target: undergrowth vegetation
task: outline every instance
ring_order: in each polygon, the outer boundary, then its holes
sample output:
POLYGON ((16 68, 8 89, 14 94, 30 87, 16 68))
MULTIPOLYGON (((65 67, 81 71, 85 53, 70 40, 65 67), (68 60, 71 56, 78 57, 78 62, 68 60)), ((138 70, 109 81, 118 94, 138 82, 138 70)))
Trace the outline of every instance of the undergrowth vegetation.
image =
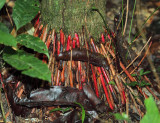
MULTIPOLYGON (((30 54, 20 49, 23 45, 24 46, 33 50, 38 53, 42 53, 46 55, 49 59, 49 55, 48 50, 45 44, 37 37, 31 36, 33 35, 24 34, 18 35, 15 37, 14 37, 6 31, 4 30, 8 30, 6 26, 5 28, 5 25, 1 23, 1 24, 3 28, 1 28, 0 33, 1 37, 0 38, 0 43, 6 46, 8 46, 3 49, 3 58, 6 62, 14 67, 18 70, 22 71, 22 73, 29 76, 34 77, 45 80, 50 82, 51 78, 51 74, 46 64, 45 64, 40 60, 38 58, 34 57, 34 54, 30 54)), ((15 4, 15 6, 13 10, 13 19, 16 26, 16 32, 23 26, 30 22, 37 14, 39 10, 39 4, 36 0, 32 0, 26 1, 17 0, 15 4)), ((5 0, 4 1, 3 3, 1 3, 2 8, 5 3, 5 0)))
MULTIPOLYGON (((1 69, 7 64, 11 65, 11 66, 20 71, 21 71, 21 73, 26 75, 32 77, 44 80, 50 82, 51 82, 51 73, 49 69, 48 68, 47 64, 43 63, 42 60, 38 59, 35 54, 42 54, 46 55, 47 59, 49 59, 49 55, 48 50, 44 42, 37 37, 27 34, 18 34, 17 36, 17 32, 24 26, 33 20, 36 15, 38 14, 39 10, 39 2, 36 0, 16 0, 12 16, 15 26, 14 28, 16 36, 13 36, 13 35, 9 29, 2 23, 0 23, 0 38, 1 50, 2 57, 5 63, 5 64, 1 65, 1 69), (34 53, 29 53, 24 50, 23 47, 33 50, 34 53)), ((157 107, 155 102, 154 101, 153 97, 148 97, 150 98, 146 99, 144 103, 146 108, 146 113, 143 118, 142 117, 141 123, 156 123, 160 122, 160 114, 157 107)), ((132 82, 128 84, 125 84, 131 87, 136 86, 142 87, 150 84, 147 83, 141 79, 143 75, 149 74, 151 72, 149 71, 145 71, 145 73, 143 69, 137 74, 132 74, 132 76, 136 76, 141 83, 136 82, 132 82)), ((127 114, 123 113, 122 114, 116 113, 117 114, 113 114, 117 120, 124 120, 129 122, 130 118, 127 114)), ((76 102, 75 103, 81 107, 82 111, 81 113, 82 117, 82 122, 84 122, 85 115, 85 111, 83 106, 80 103, 76 102)), ((0 10, 5 4, 6 0, 0 0, 0 10)), ((59 108, 57 109, 51 110, 51 112, 58 111, 64 111, 64 109, 59 108)), ((112 80, 109 84, 115 84, 112 80)), ((131 24, 130 28, 130 32, 131 32, 132 24, 131 24)), ((70 110, 71 108, 70 107, 65 110, 70 110)), ((129 37, 128 41, 129 39, 130 41, 130 35, 129 37)), ((134 10, 133 13, 134 15, 134 10)))

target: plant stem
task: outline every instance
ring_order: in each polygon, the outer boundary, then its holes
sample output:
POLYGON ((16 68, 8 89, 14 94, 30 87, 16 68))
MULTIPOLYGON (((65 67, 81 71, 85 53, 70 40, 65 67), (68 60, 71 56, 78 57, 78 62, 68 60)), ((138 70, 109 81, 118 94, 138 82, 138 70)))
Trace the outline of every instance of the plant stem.
POLYGON ((123 0, 122 1, 122 37, 123 35, 123 14, 124 10, 123 5, 123 0))
MULTIPOLYGON (((136 6, 136 0, 135 0, 134 7, 133 9, 131 22, 129 35, 128 42, 129 44, 130 42, 130 37, 132 28, 133 18, 136 6)), ((131 43, 132 43, 132 42, 131 41, 131 43)), ((131 45, 130 44, 130 46, 131 46, 131 45)))
POLYGON ((142 25, 140 31, 137 33, 136 34, 133 40, 132 41, 132 42, 136 39, 137 35, 141 34, 142 30, 144 26, 153 14, 159 9, 160 9, 160 6, 156 8, 151 14, 145 21, 142 25))
POLYGON ((106 29, 108 32, 110 36, 110 34, 111 30, 108 28, 107 23, 102 14, 99 10, 99 9, 96 8, 92 8, 92 12, 93 11, 99 12, 98 13, 102 19, 106 29))
MULTIPOLYGON (((133 41, 131 41, 130 36, 131 35, 131 31, 132 31, 133 16, 134 16, 135 8, 136 8, 136 0, 135 0, 135 3, 134 4, 133 12, 132 12, 132 19, 131 18, 130 31, 129 31, 129 38, 128 38, 128 43, 131 43, 129 46, 128 50, 131 48, 133 41), (131 41, 131 42, 130 42, 131 41)), ((128 56, 129 51, 127 51, 127 53, 126 53, 126 60, 128 56)))

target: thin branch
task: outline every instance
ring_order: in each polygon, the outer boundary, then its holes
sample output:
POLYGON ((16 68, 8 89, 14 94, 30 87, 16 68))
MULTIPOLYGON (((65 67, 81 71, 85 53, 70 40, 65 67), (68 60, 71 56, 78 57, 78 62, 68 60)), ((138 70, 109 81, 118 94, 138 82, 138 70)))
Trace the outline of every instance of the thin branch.
POLYGON ((126 18, 124 28, 123 33, 123 37, 124 35, 126 30, 128 17, 128 10, 129 6, 128 8, 129 4, 129 0, 127 0, 127 4, 126 13, 126 18))
MULTIPOLYGON (((141 54, 142 52, 150 41, 151 39, 151 37, 150 37, 147 42, 138 54, 134 59, 135 60, 131 60, 133 61, 125 68, 127 69, 134 63, 141 54)), ((119 73, 121 74, 125 71, 123 70, 123 71, 119 73)))

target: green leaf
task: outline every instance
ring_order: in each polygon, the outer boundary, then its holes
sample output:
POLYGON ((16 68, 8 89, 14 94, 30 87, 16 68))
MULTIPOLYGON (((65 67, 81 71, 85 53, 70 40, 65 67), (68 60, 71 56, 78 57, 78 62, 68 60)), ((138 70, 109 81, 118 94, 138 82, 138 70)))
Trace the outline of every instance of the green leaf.
POLYGON ((143 69, 141 69, 140 72, 140 76, 142 76, 150 73, 152 71, 145 71, 145 73, 143 69))
POLYGON ((135 82, 127 83, 125 84, 132 87, 138 86, 136 85, 139 85, 138 82, 134 81, 135 82))
POLYGON ((142 74, 145 75, 151 73, 151 71, 146 71, 142 74))
POLYGON ((155 102, 152 96, 147 99, 145 99, 144 104, 145 102, 146 112, 146 113, 140 122, 141 123, 160 123, 160 114, 157 107, 155 102))
POLYGON ((133 77, 137 76, 137 74, 131 74, 132 78, 133 77))
POLYGON ((142 76, 144 71, 142 68, 140 71, 140 76, 142 76))
POLYGON ((65 108, 55 108, 51 110, 50 110, 49 114, 50 113, 57 111, 62 111, 63 113, 68 111, 72 109, 71 107, 66 107, 68 108, 63 109, 65 108))
POLYGON ((72 107, 68 107, 62 110, 63 113, 68 111, 72 109, 72 107))
POLYGON ((0 0, 0 11, 1 9, 4 5, 6 1, 7 0, 0 0))
POLYGON ((39 4, 38 0, 16 0, 15 5, 13 9, 13 15, 12 13, 13 19, 14 20, 17 30, 29 22, 35 17, 39 10, 39 4))
POLYGON ((9 29, 6 27, 7 26, 2 23, 0 23, 0 30, 6 33, 9 33, 9 29))
POLYGON ((139 87, 142 87, 147 86, 152 84, 145 82, 143 79, 140 84, 139 82, 139 87))
POLYGON ((18 36, 17 35, 17 39, 16 37, 18 43, 20 43, 20 44, 25 46, 25 47, 33 49, 35 51, 36 51, 40 53, 44 53, 49 59, 49 55, 48 50, 46 46, 42 40, 40 40, 40 38, 32 36, 32 35, 23 34, 18 36))
POLYGON ((113 81, 111 81, 107 84, 115 85, 115 82, 113 81))
POLYGON ((60 108, 55 108, 51 110, 50 110, 49 114, 50 113, 57 111, 62 111, 64 109, 60 108))
POLYGON ((91 11, 99 11, 94 5, 91 9, 91 11))
POLYGON ((129 119, 128 115, 124 113, 120 114, 121 113, 115 113, 114 116, 117 120, 125 120, 129 121, 129 119))
POLYGON ((81 107, 82 111, 82 123, 84 123, 85 115, 85 109, 84 108, 80 103, 76 102, 74 103, 78 105, 81 107))
POLYGON ((48 68, 46 64, 45 64, 40 60, 32 55, 21 50, 16 51, 10 48, 11 47, 6 47, 4 51, 3 58, 6 62, 18 70, 21 70, 23 75, 24 74, 32 77, 33 77, 48 81, 50 82, 51 80, 51 73, 48 68))
POLYGON ((141 78, 142 75, 138 76, 137 77, 140 82, 141 78))
POLYGON ((16 47, 17 43, 16 39, 10 34, 7 33, 2 31, 1 29, 0 31, 0 44, 3 44, 7 46, 11 46, 16 47))

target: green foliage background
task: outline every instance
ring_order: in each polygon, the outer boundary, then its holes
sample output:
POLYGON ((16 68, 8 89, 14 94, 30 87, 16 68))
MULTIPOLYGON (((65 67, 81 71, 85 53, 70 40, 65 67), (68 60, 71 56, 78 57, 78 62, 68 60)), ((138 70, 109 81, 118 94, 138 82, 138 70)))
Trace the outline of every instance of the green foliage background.
MULTIPOLYGON (((9 29, 2 23, 0 23, 0 43, 1 45, 5 45, 5 47, 3 51, 3 60, 18 70, 19 70, 24 74, 32 77, 37 78, 51 82, 51 73, 49 69, 48 68, 47 64, 45 64, 40 60, 38 58, 34 57, 34 54, 31 54, 19 49, 20 48, 16 46, 24 46, 33 50, 44 55, 45 54, 49 59, 49 55, 48 50, 46 46, 43 42, 43 41, 38 38, 31 35, 25 34, 18 35, 17 37, 13 37, 9 32, 9 29)), ((16 31, 28 23, 38 14, 39 8, 39 2, 36 0, 17 0, 13 9, 13 13, 12 16, 17 30, 16 31)), ((1 1, 0 4, 0 9, 4 6, 5 2, 6 1, 1 1)))
POLYGON ((14 22, 16 26, 17 30, 23 26, 27 23, 29 22, 35 17, 39 10, 39 4, 38 0, 16 0, 15 5, 15 7, 13 9, 13 14, 12 14, 14 22))

